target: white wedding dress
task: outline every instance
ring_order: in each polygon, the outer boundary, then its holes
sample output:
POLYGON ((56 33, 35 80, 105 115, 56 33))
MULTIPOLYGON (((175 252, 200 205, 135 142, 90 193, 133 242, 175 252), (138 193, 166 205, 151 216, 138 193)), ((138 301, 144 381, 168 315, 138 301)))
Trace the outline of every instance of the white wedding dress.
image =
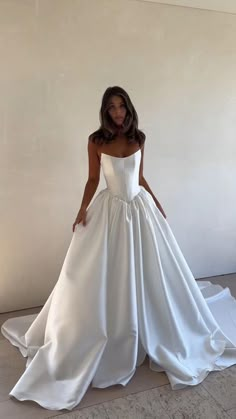
POLYGON ((20 400, 33 400, 48 409, 72 409, 79 403, 89 386, 104 388, 116 384, 126 385, 134 374, 137 366, 141 365, 148 353, 150 369, 166 372, 173 390, 201 383, 211 371, 224 369, 236 363, 236 303, 228 288, 223 288, 208 281, 196 282, 179 248, 168 223, 156 206, 152 197, 139 183, 140 149, 130 156, 122 158, 101 154, 101 164, 108 187, 99 192, 87 211, 87 226, 77 225, 69 247, 57 282, 39 314, 8 319, 2 326, 2 334, 27 357, 26 369, 9 394, 20 400))

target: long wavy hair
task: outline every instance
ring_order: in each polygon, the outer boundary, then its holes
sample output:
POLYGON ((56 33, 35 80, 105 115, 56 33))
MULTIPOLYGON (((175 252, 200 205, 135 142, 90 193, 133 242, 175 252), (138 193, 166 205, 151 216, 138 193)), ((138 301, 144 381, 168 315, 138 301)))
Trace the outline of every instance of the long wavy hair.
POLYGON ((115 95, 120 97, 124 100, 126 108, 126 116, 120 132, 126 136, 128 140, 128 143, 138 142, 141 147, 145 140, 146 136, 142 131, 138 129, 138 116, 136 111, 127 92, 121 87, 118 86, 108 87, 103 94, 101 106, 99 114, 100 128, 91 134, 90 133, 89 140, 98 144, 109 143, 113 141, 117 134, 117 127, 108 113, 109 103, 110 98, 115 95))

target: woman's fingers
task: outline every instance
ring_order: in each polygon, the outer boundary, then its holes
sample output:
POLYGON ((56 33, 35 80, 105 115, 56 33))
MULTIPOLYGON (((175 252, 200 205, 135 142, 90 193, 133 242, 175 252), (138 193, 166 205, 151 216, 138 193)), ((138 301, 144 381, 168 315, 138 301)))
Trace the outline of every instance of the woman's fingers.
POLYGON ((84 215, 82 221, 83 219, 83 224, 85 227, 86 223, 86 214, 84 215))
POLYGON ((80 223, 81 221, 84 226, 86 225, 86 213, 84 213, 82 217, 80 219, 76 219, 75 223, 73 225, 73 233, 75 230, 76 225, 80 223))

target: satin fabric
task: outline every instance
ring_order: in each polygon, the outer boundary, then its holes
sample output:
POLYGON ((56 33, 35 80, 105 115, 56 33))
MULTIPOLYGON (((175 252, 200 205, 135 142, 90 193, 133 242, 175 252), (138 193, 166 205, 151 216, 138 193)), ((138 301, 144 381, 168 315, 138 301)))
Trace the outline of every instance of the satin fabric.
POLYGON ((102 388, 116 384, 126 385, 134 374, 137 366, 141 365, 148 353, 151 370, 166 372, 173 390, 201 383, 210 371, 223 369, 236 363, 236 302, 229 290, 205 281, 196 282, 184 258, 168 223, 156 206, 152 196, 139 184, 140 150, 123 159, 102 153, 101 163, 107 186, 97 195, 87 211, 87 225, 77 224, 57 282, 39 314, 8 319, 2 326, 2 334, 27 357, 26 369, 9 394, 20 400, 33 400, 48 409, 72 409, 79 404, 89 385, 102 388))

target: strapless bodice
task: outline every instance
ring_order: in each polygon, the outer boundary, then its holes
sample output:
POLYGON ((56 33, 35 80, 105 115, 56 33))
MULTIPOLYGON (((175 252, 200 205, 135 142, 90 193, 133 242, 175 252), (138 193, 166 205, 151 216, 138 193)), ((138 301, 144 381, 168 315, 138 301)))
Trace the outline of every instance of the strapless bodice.
POLYGON ((110 192, 115 196, 117 196, 126 201, 130 201, 140 192, 139 177, 139 172, 141 157, 141 150, 139 149, 134 153, 126 157, 117 157, 102 153, 101 156, 101 164, 106 182, 107 187, 110 192))

